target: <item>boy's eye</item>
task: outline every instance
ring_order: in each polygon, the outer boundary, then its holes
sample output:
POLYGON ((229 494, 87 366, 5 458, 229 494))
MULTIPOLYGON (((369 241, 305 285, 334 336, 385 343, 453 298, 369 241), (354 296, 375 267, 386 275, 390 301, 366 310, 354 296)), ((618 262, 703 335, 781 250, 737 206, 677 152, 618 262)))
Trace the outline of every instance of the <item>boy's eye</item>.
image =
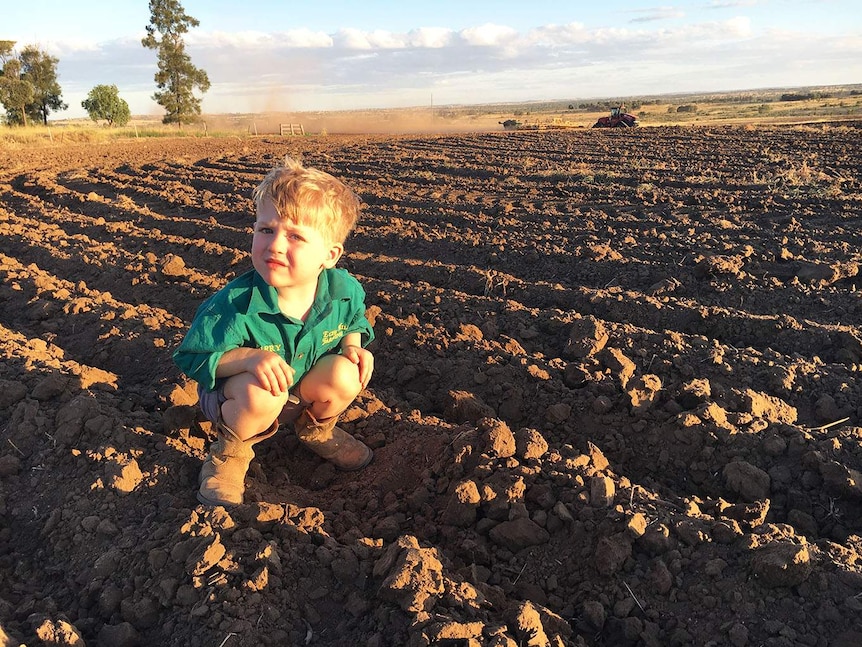
POLYGON ((270 227, 264 226, 260 226, 256 228, 259 233, 267 234, 271 234, 274 230, 270 227))

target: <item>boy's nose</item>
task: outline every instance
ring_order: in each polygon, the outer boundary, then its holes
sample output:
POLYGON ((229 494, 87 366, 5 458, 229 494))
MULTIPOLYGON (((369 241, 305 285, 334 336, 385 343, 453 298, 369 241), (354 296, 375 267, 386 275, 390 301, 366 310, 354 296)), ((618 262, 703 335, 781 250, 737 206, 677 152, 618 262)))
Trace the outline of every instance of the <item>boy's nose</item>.
POLYGON ((287 241, 285 237, 276 235, 271 237, 269 245, 269 248, 274 251, 283 252, 287 249, 287 241))

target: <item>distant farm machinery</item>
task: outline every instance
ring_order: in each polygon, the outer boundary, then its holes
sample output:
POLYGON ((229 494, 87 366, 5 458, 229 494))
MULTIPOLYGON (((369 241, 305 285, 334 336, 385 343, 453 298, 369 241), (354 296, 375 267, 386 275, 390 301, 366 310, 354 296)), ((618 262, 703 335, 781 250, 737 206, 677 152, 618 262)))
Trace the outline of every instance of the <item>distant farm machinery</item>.
MULTIPOLYGON (((515 119, 508 119, 498 122, 506 131, 538 131, 583 128, 584 125, 566 121, 559 117, 555 117, 550 120, 541 120, 526 122, 515 119)), ((632 128, 638 126, 636 115, 627 113, 624 105, 619 105, 611 108, 609 115, 601 117, 593 124, 592 128, 632 128)))
POLYGON ((592 128, 629 128, 637 126, 637 118, 633 115, 625 112, 625 105, 620 105, 612 108, 609 116, 600 117, 592 128))

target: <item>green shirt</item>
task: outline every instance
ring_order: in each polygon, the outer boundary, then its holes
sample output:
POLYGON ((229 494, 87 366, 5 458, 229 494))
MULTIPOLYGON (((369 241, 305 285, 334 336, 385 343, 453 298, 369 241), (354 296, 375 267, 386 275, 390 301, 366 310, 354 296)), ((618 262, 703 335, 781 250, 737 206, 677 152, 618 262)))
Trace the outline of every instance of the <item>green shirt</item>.
POLYGON ((238 277, 200 305, 188 332, 173 356, 175 363, 205 390, 216 390, 216 367, 224 353, 238 347, 257 348, 272 351, 281 355, 294 370, 296 384, 323 355, 338 351, 340 338, 350 333, 361 333, 362 345, 366 346, 374 337, 373 329, 365 316, 364 290, 358 281, 344 269, 325 269, 319 276, 315 299, 305 322, 285 315, 279 310, 276 290, 267 284, 257 272, 252 270, 238 277))

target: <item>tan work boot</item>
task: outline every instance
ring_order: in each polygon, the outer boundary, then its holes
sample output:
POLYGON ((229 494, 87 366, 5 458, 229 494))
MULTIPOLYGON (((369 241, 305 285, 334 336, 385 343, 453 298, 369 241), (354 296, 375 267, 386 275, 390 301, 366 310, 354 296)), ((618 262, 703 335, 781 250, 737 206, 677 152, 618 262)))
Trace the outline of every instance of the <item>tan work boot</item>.
POLYGON ((199 475, 199 490, 197 494, 198 501, 209 506, 234 506, 243 503, 244 479, 251 461, 254 457, 253 445, 275 434, 279 425, 276 420, 269 429, 248 440, 242 441, 221 419, 217 425, 217 440, 212 443, 199 475))
POLYGON ((369 447, 340 428, 336 426, 338 415, 320 421, 316 420, 309 410, 305 408, 295 423, 295 429, 300 442, 317 455, 332 463, 337 468, 343 471, 353 471, 361 469, 368 465, 373 457, 373 452, 369 447))

